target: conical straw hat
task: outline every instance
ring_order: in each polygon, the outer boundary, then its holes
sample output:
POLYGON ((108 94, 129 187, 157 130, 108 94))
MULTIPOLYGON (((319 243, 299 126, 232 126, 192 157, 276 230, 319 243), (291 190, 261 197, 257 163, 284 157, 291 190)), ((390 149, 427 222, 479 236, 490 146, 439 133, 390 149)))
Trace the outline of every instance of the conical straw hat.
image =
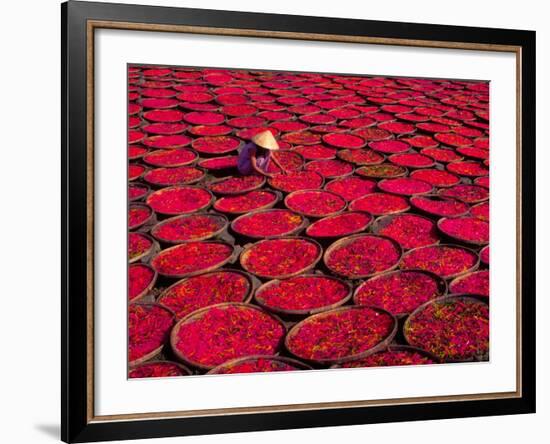
POLYGON ((270 150, 278 150, 279 146, 271 131, 267 130, 253 136, 251 140, 257 145, 263 148, 270 150))

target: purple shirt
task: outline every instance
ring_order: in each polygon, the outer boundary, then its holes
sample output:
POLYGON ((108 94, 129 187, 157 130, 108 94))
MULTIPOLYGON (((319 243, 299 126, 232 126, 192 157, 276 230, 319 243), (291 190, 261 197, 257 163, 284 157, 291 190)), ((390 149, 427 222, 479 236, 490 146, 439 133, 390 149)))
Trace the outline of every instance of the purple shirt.
MULTIPOLYGON (((252 166, 252 156, 256 153, 258 148, 256 144, 252 142, 248 142, 240 151, 238 156, 237 167, 240 174, 244 175, 248 175, 253 174, 254 170, 252 166)), ((265 154, 261 154, 256 157, 256 163, 258 167, 263 170, 266 165, 269 158, 269 153, 265 154)))

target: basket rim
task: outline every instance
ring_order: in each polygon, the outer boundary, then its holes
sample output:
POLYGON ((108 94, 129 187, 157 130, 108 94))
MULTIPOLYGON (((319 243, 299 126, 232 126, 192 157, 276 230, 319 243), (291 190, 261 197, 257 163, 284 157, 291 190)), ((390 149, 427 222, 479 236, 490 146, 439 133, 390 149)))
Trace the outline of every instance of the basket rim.
POLYGON ((320 188, 322 189, 308 189, 298 190, 288 193, 285 197, 283 201, 285 207, 294 212, 303 216, 312 218, 319 219, 331 216, 337 215, 345 211, 348 205, 347 201, 341 196, 333 192, 320 188), (315 193, 328 194, 336 197, 344 203, 343 207, 339 210, 324 214, 321 215, 309 213, 292 208, 290 208, 287 201, 298 195, 305 194, 308 193, 315 193))
POLYGON ((358 149, 351 149, 349 148, 345 149, 341 149, 337 151, 336 156, 342 161, 354 164, 358 168, 364 166, 374 166, 379 165, 383 163, 387 160, 387 156, 383 153, 371 149, 373 148, 366 148, 365 147, 358 149), (366 163, 349 160, 342 157, 345 153, 357 151, 361 150, 369 150, 382 157, 380 161, 366 163))
POLYGON ((247 212, 236 217, 229 225, 232 231, 237 234, 252 239, 271 239, 292 236, 298 233, 306 227, 309 221, 303 214, 296 213, 292 210, 285 208, 268 208, 266 209, 258 209, 247 212), (257 235, 250 233, 243 233, 235 229, 236 224, 241 221, 246 220, 246 218, 255 216, 259 214, 270 213, 282 213, 282 212, 294 214, 300 217, 301 221, 299 225, 284 233, 275 235, 257 235))
MULTIPOLYGON (((246 278, 249 287, 243 299, 240 303, 248 304, 252 300, 253 294, 257 286, 257 282, 254 281, 254 276, 245 271, 234 269, 226 269, 223 268, 214 270, 193 276, 191 276, 180 279, 163 290, 156 298, 155 302, 166 307, 162 302, 162 300, 172 289, 193 278, 206 276, 217 273, 231 273, 238 274, 246 278)), ((199 309, 210 307, 213 305, 217 305, 220 303, 208 305, 199 309)), ((175 311, 176 320, 184 319, 179 317, 175 311)), ((197 310, 193 310, 184 316, 184 317, 193 312, 197 310)))
POLYGON ((138 265, 143 266, 154 272, 153 277, 150 282, 144 290, 132 299, 128 299, 128 304, 133 303, 137 303, 149 293, 156 283, 158 277, 158 273, 153 267, 148 264, 140 262, 140 263, 129 264, 127 275, 127 280, 126 284, 128 287, 129 281, 129 270, 130 266, 134 265, 138 265))
POLYGON ((408 198, 421 195, 432 194, 436 187, 435 187, 427 182, 417 179, 412 178, 409 176, 405 177, 399 177, 385 178, 380 180, 377 184, 377 188, 383 192, 390 194, 401 196, 404 196, 408 198), (424 192, 412 193, 400 193, 393 191, 385 190, 380 186, 387 183, 391 180, 402 179, 406 179, 406 178, 420 182, 424 183, 430 186, 430 190, 424 192))
MULTIPOLYGON (((162 343, 160 346, 148 353, 139 358, 138 358, 133 361, 128 361, 127 366, 128 370, 132 369, 136 366, 146 362, 160 354, 166 343, 162 343)), ((128 310, 131 305, 156 306, 170 313, 172 317, 172 326, 169 328, 173 329, 177 320, 173 311, 168 308, 154 302, 150 303, 136 302, 129 302, 128 305, 128 310)))
POLYGON ((163 215, 175 216, 178 215, 191 214, 202 211, 209 207, 214 201, 214 196, 210 190, 206 188, 201 186, 191 185, 173 185, 175 186, 164 187, 154 191, 147 196, 146 203, 151 209, 155 213, 163 215), (154 210, 148 203, 151 196, 156 195, 176 189, 197 189, 206 192, 210 197, 209 201, 203 206, 190 211, 180 212, 169 212, 158 210, 154 210))
POLYGON ((356 173, 360 176, 372 179, 377 179, 381 180, 401 178, 407 176, 409 172, 408 168, 399 165, 391 164, 381 163, 376 165, 362 165, 355 169, 355 173, 356 173), (383 166, 381 165, 387 165, 401 169, 401 171, 398 175, 390 176, 384 176, 369 174, 364 174, 364 169, 371 167, 383 166))
MULTIPOLYGON (((164 134, 160 134, 150 135, 143 139, 143 144, 148 148, 152 150, 170 150, 174 149, 176 150, 185 148, 189 146, 193 140, 191 137, 187 136, 182 133, 177 134, 170 134, 166 135, 164 134), (187 138, 188 140, 182 143, 177 144, 165 147, 160 147, 151 145, 151 146, 147 145, 146 142, 151 139, 158 139, 172 137, 176 137, 181 136, 187 138)), ((161 121, 156 123, 162 123, 161 121)), ((164 123, 170 123, 169 121, 164 123)))
POLYGON ((462 147, 467 147, 473 145, 473 139, 468 138, 464 136, 462 136, 458 134, 458 136, 471 140, 471 143, 469 143, 462 145, 450 144, 447 142, 440 140, 439 141, 438 135, 440 138, 442 134, 448 134, 452 132, 451 131, 447 132, 435 132, 433 138, 439 142, 453 147, 456 148, 462 147))
MULTIPOLYGON (((414 152, 416 153, 403 152, 405 153, 394 153, 388 156, 387 160, 394 165, 400 166, 404 166, 397 163, 395 163, 395 158, 399 156, 412 154, 416 154, 427 158, 431 160, 431 163, 427 165, 416 166, 410 165, 404 167, 414 170, 411 174, 418 170, 433 168, 437 163, 433 158, 427 155, 420 153, 414 152)), ((411 177, 413 176, 408 176, 411 177)), ((421 179, 416 179, 419 180, 421 179)))
POLYGON ((236 165, 230 166, 226 166, 222 168, 213 168, 206 166, 203 165, 204 162, 208 162, 208 161, 221 159, 232 158, 236 158, 238 157, 234 154, 227 154, 229 155, 212 157, 208 158, 204 158, 197 162, 197 166, 208 171, 221 171, 229 169, 233 169, 236 168, 236 165))
POLYGON ((130 226, 129 219, 127 223, 128 230, 135 230, 150 222, 153 217, 154 217, 155 213, 155 211, 149 205, 144 202, 136 202, 132 201, 128 206, 128 212, 130 211, 132 207, 140 207, 145 208, 150 211, 149 212, 149 216, 141 222, 132 226, 130 226))
POLYGON ((284 279, 296 276, 300 274, 305 273, 314 268, 321 259, 323 255, 323 248, 316 240, 301 236, 287 236, 271 239, 263 239, 245 246, 240 255, 239 262, 244 270, 247 271, 253 275, 261 278, 272 279, 284 279), (283 275, 267 275, 255 273, 247 268, 244 263, 246 260, 246 256, 250 254, 250 251, 261 243, 277 241, 285 241, 288 240, 300 240, 315 245, 318 250, 317 256, 311 264, 299 270, 283 275))
POLYGON ((339 158, 332 159, 317 159, 308 161, 304 163, 303 168, 304 171, 310 171, 315 172, 322 176, 324 179, 333 180, 338 179, 342 179, 353 175, 356 169, 353 163, 343 160, 339 158), (352 167, 351 171, 343 174, 333 175, 326 175, 322 174, 315 170, 307 169, 311 164, 325 162, 332 162, 336 161, 348 165, 352 167))
POLYGON ((138 255, 133 258, 130 258, 129 253, 128 251, 128 261, 130 265, 139 261, 151 253, 158 244, 154 238, 150 235, 147 233, 136 231, 132 231, 128 233, 128 240, 130 239, 129 238, 132 234, 142 236, 151 241, 151 244, 149 248, 145 251, 138 255))
POLYGON ((198 243, 202 244, 213 243, 222 244, 231 247, 232 252, 229 256, 218 263, 206 268, 201 269, 181 274, 169 274, 158 272, 160 276, 171 278, 182 279, 187 277, 191 277, 199 274, 203 274, 210 271, 214 271, 222 267, 235 259, 239 251, 238 247, 222 240, 212 239, 205 241, 194 241, 181 243, 162 250, 151 259, 151 267, 157 271, 154 265, 154 260, 162 254, 187 246, 192 243, 198 243))
POLYGON ((305 233, 308 236, 315 239, 328 240, 340 238, 343 236, 346 237, 351 235, 358 234, 365 232, 371 227, 376 217, 367 211, 359 210, 347 210, 349 211, 345 211, 338 214, 332 215, 318 219, 312 223, 306 228, 305 233), (357 214, 365 215, 369 217, 369 221, 364 225, 360 228, 349 233, 342 235, 315 235, 310 233, 310 228, 321 222, 338 217, 357 214))
MULTIPOLYGON (((410 340, 407 331, 409 325, 412 319, 416 316, 429 305, 441 302, 457 300, 467 300, 490 307, 486 300, 488 298, 482 297, 484 299, 481 299, 474 294, 468 294, 464 293, 452 294, 452 293, 441 297, 430 300, 416 308, 405 320, 403 324, 402 330, 403 336, 407 344, 413 347, 417 347, 410 343, 410 340)), ((449 363, 458 362, 464 362, 464 360, 446 360, 440 359, 441 362, 449 363)))
MULTIPOLYGON (((401 210, 397 210, 390 212, 379 214, 369 212, 374 218, 387 215, 399 214, 404 213, 410 211, 411 207, 409 204, 409 200, 405 196, 395 195, 391 195, 403 198, 407 203, 407 207, 401 210)), ((348 207, 348 211, 365 211, 363 210, 356 210, 351 208, 356 202, 363 198, 377 194, 390 194, 383 191, 374 191, 376 192, 366 194, 355 199, 349 202, 348 207)))
POLYGON ((260 177, 262 180, 257 184, 245 189, 234 191, 223 191, 223 192, 211 190, 210 186, 235 178, 240 178, 246 176, 235 176, 229 175, 231 176, 220 177, 222 178, 216 178, 210 181, 206 184, 207 190, 212 194, 223 196, 232 196, 244 194, 253 191, 257 190, 261 188, 265 185, 266 181, 266 177, 262 175, 254 175, 254 177, 260 177))
MULTIPOLYGON (((163 359, 159 360, 154 360, 148 361, 138 364, 133 367, 128 369, 128 379, 139 379, 137 378, 130 378, 129 373, 134 370, 147 365, 166 364, 171 364, 176 366, 186 374, 180 375, 181 376, 191 376, 193 373, 189 368, 181 363, 168 360, 163 359)), ((153 379, 151 376, 147 379, 153 379)))
POLYGON ((398 267, 401 262, 404 255, 403 249, 398 242, 387 236, 370 233, 363 233, 359 234, 355 234, 350 236, 343 237, 332 243, 326 250, 323 257, 323 261, 327 269, 339 276, 343 276, 350 280, 366 279, 375 275, 394 270, 398 267), (384 239, 392 243, 392 244, 397 250, 399 254, 399 258, 395 264, 387 269, 362 275, 345 276, 333 270, 327 263, 331 254, 336 250, 362 237, 375 237, 380 239, 384 239))
MULTIPOLYGON (((357 134, 353 134, 351 131, 359 128, 354 128, 343 126, 347 129, 341 133, 332 133, 324 134, 321 138, 323 142, 331 147, 343 150, 343 149, 356 150, 365 148, 368 144, 368 141, 363 137, 357 134), (335 145, 329 141, 325 140, 332 134, 341 135, 341 134, 345 135, 349 135, 360 139, 364 142, 362 144, 356 147, 346 147, 335 145)), ((362 126, 360 128, 364 128, 369 127, 376 125, 376 121, 371 124, 362 126)), ((339 123, 343 123, 354 119, 344 119, 339 123)), ((335 122, 339 120, 336 118, 335 122)), ((355 117, 358 118, 364 118, 362 117, 355 117)))
MULTIPOLYGON (((399 217, 407 216, 411 216, 423 219, 431 224, 435 230, 437 227, 437 223, 432 219, 425 215, 408 212, 402 212, 396 213, 383 215, 376 217, 373 221, 371 227, 371 233, 379 235, 381 230, 383 230, 390 223, 395 219, 399 217)), ((435 242, 422 246, 431 246, 440 244, 441 240, 438 238, 435 242)), ((407 248, 402 246, 403 252, 419 247, 407 248)))
MULTIPOLYGON (((230 211, 223 209, 218 208, 216 205, 218 202, 227 197, 235 197, 233 196, 223 196, 216 200, 213 205, 214 210, 223 213, 231 215, 242 215, 247 214, 251 211, 270 209, 274 207, 281 199, 282 197, 280 194, 281 192, 277 190, 265 189, 259 190, 252 190, 251 192, 255 191, 259 191, 266 192, 275 196, 275 199, 271 202, 267 204, 257 208, 253 210, 237 211, 230 211)), ((247 194, 246 192, 242 194, 247 194)))
POLYGON ((153 226, 150 231, 151 236, 156 240, 162 242, 173 245, 176 245, 187 242, 201 241, 213 238, 219 235, 227 228, 229 221, 225 215, 216 213, 200 212, 189 213, 173 216, 167 219, 162 220, 153 226), (158 235, 157 230, 163 226, 176 220, 189 218, 198 216, 221 219, 223 223, 222 227, 211 233, 198 238, 183 240, 176 240, 163 238, 158 235))
POLYGON ((340 307, 320 313, 312 315, 294 325, 286 334, 284 343, 285 347, 293 356, 306 361, 323 365, 332 364, 338 364, 350 361, 364 358, 381 350, 386 348, 391 342, 397 333, 398 329, 398 322, 396 317, 387 311, 378 307, 362 305, 353 305, 340 307), (316 359, 311 359, 302 357, 294 353, 288 345, 293 336, 295 336, 301 327, 312 320, 327 316, 344 311, 357 310, 363 310, 368 309, 382 313, 388 316, 392 319, 393 323, 392 329, 388 335, 378 343, 369 349, 363 352, 338 358, 316 359))
MULTIPOLYGON (((136 162, 129 162, 128 165, 128 183, 131 184, 131 183, 140 179, 146 174, 149 169, 148 167, 140 163, 136 162), (143 171, 138 175, 134 177, 130 177, 129 174, 129 169, 131 166, 135 166, 143 168, 143 171)), ((131 160, 133 159, 128 159, 131 160)))
MULTIPOLYGON (((451 196, 447 196, 444 194, 446 191, 451 189, 453 187, 448 187, 450 188, 443 188, 439 190, 436 194, 438 194, 442 196, 443 197, 447 197, 452 198, 471 205, 476 204, 482 203, 488 201, 490 198, 489 194, 487 194, 487 196, 480 199, 472 200, 467 200, 469 201, 464 200, 459 197, 451 196)), ((472 186, 482 188, 488 192, 486 193, 489 193, 489 189, 487 187, 477 184, 468 184, 460 183, 454 186, 460 186, 465 185, 472 186)))
POLYGON ((307 316, 324 312, 341 306, 348 302, 353 297, 353 285, 348 281, 336 276, 329 275, 318 273, 305 273, 286 279, 273 279, 262 284, 254 291, 254 299, 258 305, 268 311, 283 315, 305 315, 307 316), (284 309, 268 305, 264 301, 260 296, 260 293, 268 288, 278 285, 281 283, 294 278, 299 278, 301 277, 318 277, 337 281, 343 284, 348 288, 348 292, 344 297, 335 303, 315 308, 298 310, 284 309))
POLYGON ((463 245, 450 243, 441 243, 439 244, 426 246, 414 248, 404 252, 399 264, 399 269, 404 269, 400 267, 400 266, 404 258, 409 255, 417 251, 424 248, 449 248, 465 250, 470 253, 474 255, 477 259, 476 263, 470 268, 462 272, 456 273, 445 277, 441 276, 443 279, 448 280, 453 279, 464 274, 475 271, 479 268, 480 260, 479 253, 469 247, 463 245))
POLYGON ((136 203, 140 203, 139 200, 147 197, 147 195, 151 192, 151 188, 149 185, 139 182, 133 182, 128 184, 128 187, 134 186, 139 187, 145 188, 146 190, 144 194, 140 196, 131 199, 128 193, 128 199, 129 203, 133 204, 136 203))
POLYGON ((485 265, 489 265, 489 262, 486 262, 481 259, 482 257, 482 252, 484 252, 484 250, 488 250, 490 245, 489 243, 488 245, 486 245, 482 248, 481 249, 478 254, 480 259, 480 262, 484 264, 485 265))
MULTIPOLYGON (((352 129, 350 132, 355 135, 359 135, 359 136, 364 138, 367 142, 368 147, 371 142, 384 141, 391 140, 395 138, 393 134, 390 132, 381 128, 375 127, 361 127, 363 128, 352 129), (388 134, 387 135, 380 139, 381 138, 373 139, 369 139, 364 136, 362 136, 359 132, 363 131, 370 128, 374 128, 381 131, 383 131, 388 134), (355 132, 357 132, 360 134, 355 134, 355 132)), ((368 114, 372 114, 376 112, 377 111, 372 112, 368 114)))
MULTIPOLYGON (((454 285, 471 276, 483 273, 489 273, 489 269, 477 269, 477 270, 462 274, 462 275, 458 276, 451 280, 448 284, 449 292, 451 292, 451 294, 475 294, 477 293, 468 293, 462 292, 454 293, 452 289, 453 285, 454 285)), ((489 298, 489 295, 488 295, 476 294, 481 297, 485 298, 489 298)))
POLYGON ((189 124, 188 128, 186 130, 192 135, 196 137, 205 137, 209 135, 205 134, 200 134, 195 131, 197 131, 196 127, 218 127, 218 126, 227 128, 225 133, 217 134, 215 135, 218 136, 222 136, 233 135, 235 129, 231 127, 222 123, 222 124, 213 125, 195 124, 189 124))
POLYGON ((186 165, 181 166, 161 167, 156 167, 148 170, 142 177, 145 182, 153 187, 162 188, 173 186, 184 185, 192 185, 197 183, 204 179, 207 175, 205 171, 201 169, 194 166, 186 165), (200 172, 202 174, 198 177, 190 180, 185 182, 167 183, 169 182, 154 182, 150 180, 147 176, 153 173, 157 170, 169 170, 176 169, 179 168, 190 168, 200 172))
POLYGON ((268 316, 281 326, 284 332, 274 349, 276 353, 280 349, 287 331, 287 329, 282 321, 276 315, 269 313, 257 306, 250 304, 239 302, 226 302, 212 305, 198 309, 190 313, 176 322, 171 331, 169 340, 171 349, 176 357, 183 362, 193 367, 205 370, 211 370, 217 366, 202 364, 192 360, 183 355, 177 348, 177 336, 182 326, 189 321, 203 315, 206 312, 214 308, 224 309, 230 307, 237 307, 245 309, 255 310, 268 316))
POLYGON ((440 218, 437 222, 437 227, 440 233, 456 242, 464 243, 471 246, 483 247, 484 246, 489 245, 489 239, 486 241, 474 241, 455 236, 445 232, 441 227, 442 224, 448 220, 465 219, 473 219, 479 222, 486 224, 489 226, 489 222, 483 220, 471 215, 466 216, 456 217, 444 217, 440 218))
POLYGON ((191 148, 198 153, 208 156, 219 157, 219 155, 223 155, 237 151, 242 148, 245 144, 243 140, 231 134, 226 135, 208 136, 197 136, 197 138, 193 139, 191 143, 191 148), (234 147, 229 150, 218 152, 211 152, 202 150, 197 148, 196 145, 204 139, 208 139, 221 138, 221 137, 228 138, 235 140, 239 143, 234 147))
MULTIPOLYGON (((227 120, 231 118, 238 117, 249 117, 257 115, 261 111, 256 106, 248 101, 242 104, 220 104, 219 112, 225 116, 227 120), (250 113, 240 114, 236 114, 227 113, 224 108, 229 107, 234 107, 237 106, 249 106, 255 109, 250 113)), ((227 127, 232 129, 233 132, 234 127, 230 127, 228 124, 227 127)), ((232 93, 225 93, 230 94, 232 93)))
POLYGON ((194 126, 213 126, 226 125, 227 119, 225 115, 220 112, 219 113, 219 108, 215 111, 200 111, 196 110, 182 111, 183 116, 181 120, 189 125, 194 126), (188 114, 193 113, 206 113, 206 112, 210 113, 219 114, 223 116, 223 120, 215 123, 198 123, 187 120, 188 114))
MULTIPOLYGON (((140 159, 144 156, 150 152, 149 148, 144 146, 132 144, 132 145, 129 146, 129 148, 141 148, 145 151, 142 153, 137 155, 131 156, 128 152, 127 159, 128 157, 128 161, 135 161, 140 159)), ((131 179, 134 180, 136 179, 131 179)))
POLYGON ((308 127, 301 130, 295 131, 286 132, 281 136, 281 140, 291 144, 292 145, 301 145, 306 146, 313 145, 321 143, 322 139, 317 133, 313 132, 308 127), (287 138, 292 137, 289 135, 292 135, 300 133, 302 133, 306 132, 310 134, 315 136, 316 140, 314 141, 306 141, 304 144, 304 141, 296 142, 289 141, 285 139, 285 135, 287 138))
MULTIPOLYGON (((237 358, 233 359, 225 362, 212 369, 207 372, 208 375, 223 374, 227 373, 220 373, 223 369, 249 361, 254 361, 259 359, 263 359, 282 362, 287 364, 294 365, 299 370, 313 370, 313 368, 307 364, 295 359, 288 357, 284 356, 272 355, 250 355, 245 357, 237 358)), ((238 374, 247 374, 245 373, 235 373, 238 374)))
MULTIPOLYGON (((406 351, 415 352, 424 356, 434 361, 433 364, 426 364, 431 365, 441 364, 442 362, 438 357, 427 351, 423 349, 409 345, 395 344, 389 344, 385 350, 381 350, 373 354, 380 353, 396 351, 406 351)), ((332 369, 345 369, 348 367, 344 367, 340 364, 336 364, 329 367, 332 369)), ((390 367, 400 367, 404 365, 396 365, 390 367)), ((373 368, 378 368, 381 366, 376 366, 373 368)), ((367 368, 365 367, 357 367, 360 368, 367 368)), ((353 362, 352 360, 348 362, 353 362)))
POLYGON ((293 172, 289 174, 303 173, 314 174, 321 179, 320 183, 319 188, 308 188, 289 191, 273 185, 272 180, 279 177, 283 177, 286 175, 277 175, 269 178, 268 181, 269 186, 278 191, 288 194, 299 191, 318 190, 322 190, 325 183, 325 178, 320 174, 314 171, 300 170, 302 171, 293 172))
MULTIPOLYGON (((436 282, 438 295, 430 299, 431 300, 448 295, 449 285, 446 280, 432 272, 426 270, 416 269, 397 269, 378 274, 370 277, 362 282, 354 289, 353 296, 353 303, 356 305, 366 305, 358 303, 358 295, 362 288, 369 282, 382 278, 402 273, 411 272, 423 274, 431 278, 436 282)), ((400 318, 404 316, 408 316, 411 312, 395 313, 396 318, 400 318)))
POLYGON ((173 168, 177 167, 193 165, 197 160, 199 156, 197 152, 190 148, 185 147, 180 149, 172 149, 174 148, 166 149, 154 149, 150 151, 143 156, 143 160, 146 164, 156 168, 173 168), (194 155, 193 159, 188 161, 175 164, 163 164, 155 163, 148 161, 147 156, 152 156, 156 154, 166 154, 174 152, 180 152, 183 151, 188 152, 194 155))
POLYGON ((435 194, 414 195, 409 198, 409 201, 411 205, 415 210, 424 214, 432 217, 443 218, 454 218, 463 216, 469 214, 470 210, 470 207, 467 203, 455 198, 434 193, 435 194), (467 208, 465 211, 456 215, 446 216, 431 212, 419 207, 414 201, 414 200, 418 198, 428 198, 432 200, 452 201, 460 203, 466 206, 467 208))

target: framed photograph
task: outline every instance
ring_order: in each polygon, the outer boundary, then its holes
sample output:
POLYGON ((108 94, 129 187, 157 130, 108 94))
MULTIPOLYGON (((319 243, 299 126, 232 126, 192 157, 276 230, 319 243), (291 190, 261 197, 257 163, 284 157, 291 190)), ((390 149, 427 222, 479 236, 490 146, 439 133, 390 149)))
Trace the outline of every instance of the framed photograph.
POLYGON ((62 5, 62 221, 62 440, 80 442, 526 413, 535 412, 535 32, 525 31, 69 1, 62 5))

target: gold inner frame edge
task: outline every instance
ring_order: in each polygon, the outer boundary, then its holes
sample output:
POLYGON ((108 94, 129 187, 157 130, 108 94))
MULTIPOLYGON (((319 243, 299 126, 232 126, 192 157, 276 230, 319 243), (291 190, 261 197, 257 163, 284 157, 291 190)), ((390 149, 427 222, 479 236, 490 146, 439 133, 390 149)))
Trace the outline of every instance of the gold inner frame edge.
POLYGON ((522 396, 522 352, 521 348, 522 316, 521 268, 522 246, 521 232, 522 222, 521 204, 522 198, 521 182, 522 178, 522 139, 521 134, 522 112, 521 103, 522 79, 521 75, 522 61, 522 46, 463 42, 457 42, 342 35, 209 27, 137 23, 117 21, 87 20, 87 33, 87 148, 87 296, 87 419, 88 423, 169 418, 180 418, 303 411, 413 404, 503 399, 518 398, 522 396), (381 400, 344 401, 334 402, 227 408, 165 412, 151 412, 95 416, 94 411, 94 257, 94 124, 94 31, 100 28, 138 31, 171 32, 207 35, 213 35, 335 42, 340 43, 356 43, 413 47, 472 50, 496 52, 510 52, 516 54, 516 253, 516 391, 480 394, 400 398, 381 400))

